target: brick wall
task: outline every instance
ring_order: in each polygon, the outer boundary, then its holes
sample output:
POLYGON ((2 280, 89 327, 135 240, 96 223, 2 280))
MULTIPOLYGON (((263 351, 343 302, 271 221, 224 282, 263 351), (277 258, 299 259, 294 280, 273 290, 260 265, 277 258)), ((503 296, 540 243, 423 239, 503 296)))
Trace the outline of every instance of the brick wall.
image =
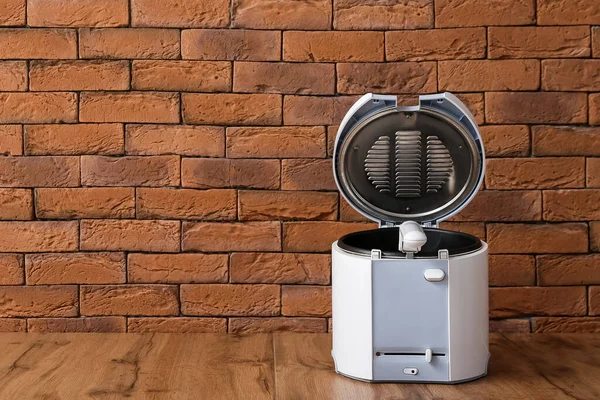
POLYGON ((600 331, 600 253, 600 214, 600 26, 600 5, 594 0, 455 0, 58 0, 3 0, 0 5, 0 308, 0 331, 149 331, 240 332, 281 329, 326 332, 330 313, 330 243, 343 234, 372 227, 340 199, 332 178, 330 159, 337 124, 357 96, 369 91, 399 95, 402 104, 415 104, 415 94, 451 90, 468 104, 481 127, 489 159, 485 187, 466 210, 443 226, 475 234, 490 243, 490 311, 494 331, 600 331))

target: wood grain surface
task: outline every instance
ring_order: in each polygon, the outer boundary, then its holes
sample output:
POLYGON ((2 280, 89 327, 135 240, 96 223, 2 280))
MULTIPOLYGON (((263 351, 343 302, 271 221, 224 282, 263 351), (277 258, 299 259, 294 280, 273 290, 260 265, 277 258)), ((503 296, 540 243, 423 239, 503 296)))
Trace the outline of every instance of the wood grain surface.
POLYGON ((600 399, 600 334, 492 334, 490 345, 492 356, 487 377, 473 382, 456 385, 394 384, 371 384, 352 380, 335 374, 330 354, 331 338, 328 334, 305 334, 287 333, 240 336, 215 334, 37 334, 7 333, 0 336, 0 399, 258 399, 538 399, 600 399))

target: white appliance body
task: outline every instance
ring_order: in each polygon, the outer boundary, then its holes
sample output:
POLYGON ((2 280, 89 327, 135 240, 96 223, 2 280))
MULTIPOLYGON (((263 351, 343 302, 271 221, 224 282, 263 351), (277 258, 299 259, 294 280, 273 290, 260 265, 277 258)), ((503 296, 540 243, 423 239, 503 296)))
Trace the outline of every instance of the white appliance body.
POLYGON ((375 251, 372 257, 350 253, 340 248, 336 241, 332 247, 332 300, 333 356, 336 372, 355 379, 370 381, 386 381, 460 383, 486 375, 489 356, 488 343, 488 270, 487 244, 483 243, 480 249, 472 253, 448 258, 424 259, 380 258, 375 251))
POLYGON ((358 212, 379 223, 381 229, 346 235, 332 245, 332 302, 333 356, 337 373, 353 378, 368 381, 459 383, 486 375, 489 356, 488 341, 488 245, 471 235, 436 229, 438 223, 456 214, 468 204, 477 193, 483 181, 485 169, 485 154, 480 133, 472 115, 464 104, 450 93, 419 96, 419 106, 399 107, 395 96, 366 94, 351 107, 339 127, 333 154, 333 173, 341 195, 358 212))

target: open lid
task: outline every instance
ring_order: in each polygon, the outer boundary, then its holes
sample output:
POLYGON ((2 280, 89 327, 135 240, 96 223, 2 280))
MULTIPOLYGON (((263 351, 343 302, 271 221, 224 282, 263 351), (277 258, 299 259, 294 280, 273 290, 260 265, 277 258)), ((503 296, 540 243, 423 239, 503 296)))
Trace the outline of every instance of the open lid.
POLYGON ((450 93, 419 96, 419 106, 398 107, 396 96, 365 94, 350 109, 341 123, 336 138, 333 159, 334 176, 339 190, 350 205, 363 215, 383 225, 395 225, 411 220, 427 226, 433 226, 457 213, 468 204, 478 191, 484 176, 484 150, 481 137, 473 116, 462 102, 450 93))

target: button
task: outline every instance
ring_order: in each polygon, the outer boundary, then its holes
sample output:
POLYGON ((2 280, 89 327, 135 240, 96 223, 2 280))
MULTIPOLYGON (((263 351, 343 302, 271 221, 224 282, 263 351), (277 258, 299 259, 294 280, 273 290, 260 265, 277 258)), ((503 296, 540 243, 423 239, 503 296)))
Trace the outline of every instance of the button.
POLYGON ((417 375, 418 373, 418 369, 413 367, 407 367, 409 368, 404 368, 403 373, 407 375, 417 375))
POLYGON ((424 273, 424 277, 427 281, 434 282, 438 282, 444 280, 445 276, 445 274, 443 270, 439 269, 426 269, 424 273))

